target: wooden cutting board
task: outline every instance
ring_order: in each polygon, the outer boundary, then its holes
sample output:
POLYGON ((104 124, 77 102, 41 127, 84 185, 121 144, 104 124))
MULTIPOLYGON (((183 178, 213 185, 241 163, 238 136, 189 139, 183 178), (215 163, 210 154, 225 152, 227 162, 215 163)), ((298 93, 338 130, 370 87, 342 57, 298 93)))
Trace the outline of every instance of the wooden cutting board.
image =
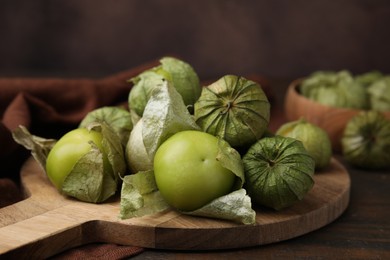
POLYGON ((27 199, 4 208, 0 209, 0 256, 45 258, 70 248, 93 242, 103 242, 152 248, 183 250, 229 249, 261 245, 280 241, 296 237, 317 229, 330 223, 342 214, 349 204, 350 180, 348 172, 337 160, 333 158, 329 167, 322 171, 315 174, 315 185, 302 201, 287 209, 278 212, 273 210, 262 208, 256 208, 256 225, 241 225, 226 221, 195 217, 180 214, 172 210, 165 211, 158 214, 125 220, 119 220, 119 196, 106 203, 97 205, 83 202, 61 196, 49 182, 42 170, 34 159, 30 158, 21 169, 21 178, 27 199))

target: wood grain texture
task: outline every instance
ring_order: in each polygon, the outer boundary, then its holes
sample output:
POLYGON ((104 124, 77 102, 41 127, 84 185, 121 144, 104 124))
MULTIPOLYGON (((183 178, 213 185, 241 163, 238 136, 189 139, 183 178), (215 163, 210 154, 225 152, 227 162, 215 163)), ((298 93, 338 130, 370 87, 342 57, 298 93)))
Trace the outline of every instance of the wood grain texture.
POLYGON ((287 209, 277 212, 273 210, 262 208, 257 208, 256 225, 241 225, 226 221, 182 215, 175 211, 169 210, 153 215, 125 220, 119 220, 119 197, 103 204, 91 204, 64 197, 57 192, 47 179, 42 170, 31 157, 23 167, 21 173, 22 184, 28 197, 24 200, 0 210, 0 256, 26 257, 31 256, 44 258, 77 246, 93 242, 105 242, 159 249, 192 250, 224 249, 239 248, 272 243, 296 237, 317 229, 330 223, 343 213, 349 204, 350 180, 348 172, 337 160, 333 158, 329 167, 315 174, 315 184, 313 188, 302 201, 287 209))

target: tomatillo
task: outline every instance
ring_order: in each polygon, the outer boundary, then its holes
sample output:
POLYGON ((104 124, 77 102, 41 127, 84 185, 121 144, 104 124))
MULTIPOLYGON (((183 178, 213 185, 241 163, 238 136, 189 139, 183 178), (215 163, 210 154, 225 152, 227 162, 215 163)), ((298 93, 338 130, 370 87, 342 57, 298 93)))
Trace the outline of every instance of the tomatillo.
MULTIPOLYGON (((92 149, 93 144, 101 151, 103 151, 102 143, 103 137, 101 133, 93 130, 89 130, 86 128, 79 128, 71 131, 62 136, 49 152, 46 162, 46 172, 49 179, 56 187, 57 189, 61 191, 65 179, 79 160, 92 149)), ((112 169, 108 162, 107 155, 103 153, 104 170, 111 171, 112 173, 112 169)))
POLYGON ((217 159, 218 149, 219 149, 218 138, 210 134, 204 132, 192 130, 178 132, 169 138, 158 148, 154 158, 154 172, 157 186, 162 196, 170 206, 183 211, 193 211, 205 205, 218 197, 225 195, 232 191, 236 176, 233 172, 223 167, 217 159))

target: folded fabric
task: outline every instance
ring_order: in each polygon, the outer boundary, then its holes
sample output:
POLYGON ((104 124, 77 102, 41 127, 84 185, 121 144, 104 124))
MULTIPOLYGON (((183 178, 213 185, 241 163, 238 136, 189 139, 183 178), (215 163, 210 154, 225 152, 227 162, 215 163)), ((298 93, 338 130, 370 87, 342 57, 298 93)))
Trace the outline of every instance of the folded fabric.
POLYGON ((19 172, 20 163, 26 158, 27 153, 17 144, 13 141, 11 133, 18 125, 23 125, 29 129, 32 134, 48 138, 58 138, 65 133, 76 126, 89 111, 102 106, 117 105, 127 101, 131 85, 127 80, 137 75, 144 70, 157 64, 157 61, 153 61, 125 71, 100 79, 90 79, 42 78, 4 78, 0 79, 0 114, 1 118, 0 127, 0 142, 2 149, 0 149, 0 162, 2 166, 0 170, 0 177, 7 177, 16 179, 19 172))

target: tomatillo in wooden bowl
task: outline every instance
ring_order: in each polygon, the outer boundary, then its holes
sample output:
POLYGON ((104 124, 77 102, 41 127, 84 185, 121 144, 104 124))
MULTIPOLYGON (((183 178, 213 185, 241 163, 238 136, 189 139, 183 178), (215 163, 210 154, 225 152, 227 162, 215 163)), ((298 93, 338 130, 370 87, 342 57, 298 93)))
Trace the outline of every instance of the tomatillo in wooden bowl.
MULTIPOLYGON (((300 91, 300 85, 305 78, 300 78, 291 82, 287 90, 285 100, 285 111, 287 120, 291 121, 303 118, 310 122, 315 124, 324 129, 328 134, 332 144, 332 149, 336 152, 341 152, 341 140, 346 124, 357 114, 364 110, 360 109, 344 108, 329 106, 312 100, 302 95, 300 91)), ((383 113, 385 117, 390 119, 390 111, 384 111, 383 113)))

